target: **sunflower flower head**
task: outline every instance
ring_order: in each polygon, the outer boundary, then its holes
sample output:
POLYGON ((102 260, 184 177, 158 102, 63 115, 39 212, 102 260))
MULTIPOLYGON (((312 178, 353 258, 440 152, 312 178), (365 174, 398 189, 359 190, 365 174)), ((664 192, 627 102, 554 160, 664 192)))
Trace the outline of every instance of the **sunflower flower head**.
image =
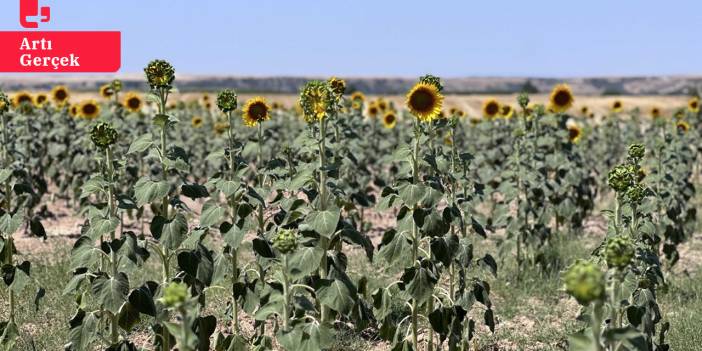
POLYGON ((217 135, 221 135, 225 133, 229 128, 230 127, 229 123, 225 122, 218 122, 214 124, 213 129, 214 133, 217 135))
POLYGON ((317 81, 310 81, 305 84, 300 94, 300 106, 302 107, 305 120, 309 123, 320 121, 334 113, 334 103, 336 100, 336 95, 327 82, 317 81))
POLYGON ((586 106, 582 106, 580 110, 581 114, 584 116, 588 116, 589 112, 589 108, 586 106))
POLYGON ((105 84, 101 86, 99 90, 100 95, 104 98, 107 99, 111 98, 114 94, 114 90, 113 89, 112 84, 105 84))
POLYGON ((397 123, 397 114, 393 111, 389 111, 384 114, 383 119, 383 124, 385 128, 390 129, 391 129, 395 127, 397 123))
POLYGON ((676 128, 678 132, 683 134, 688 132, 690 128, 690 124, 685 121, 681 120, 676 123, 676 128))
POLYGON ((442 88, 440 81, 437 77, 431 76, 423 76, 410 90, 406 96, 406 105, 409 111, 421 122, 430 122, 438 117, 441 112, 444 98, 440 92, 442 88))
POLYGON ((119 79, 114 79, 110 84, 110 85, 112 89, 113 93, 117 93, 121 92, 123 88, 123 84, 121 80, 119 79))
POLYGON ((608 174, 608 183, 610 187, 618 193, 625 194, 628 189, 635 184, 638 177, 638 172, 635 166, 630 164, 621 164, 614 167, 608 174))
POLYGON ((75 104, 72 104, 68 110, 69 113, 71 117, 79 117, 79 105, 75 104))
POLYGON ((250 127, 254 127, 263 122, 270 119, 270 113, 271 109, 264 97, 255 97, 248 100, 243 108, 242 118, 244 122, 244 124, 250 127))
POLYGON ((351 94, 351 100, 355 102, 357 102, 356 101, 361 103, 365 102, 366 98, 364 94, 363 93, 359 91, 356 91, 351 94))
POLYGON ((581 305, 588 305, 592 302, 603 299, 605 294, 605 278, 604 274, 598 266, 592 261, 578 260, 570 266, 564 274, 563 277, 566 292, 575 298, 581 305))
POLYGON ((152 90, 161 89, 170 89, 175 78, 175 70, 171 64, 164 60, 152 60, 144 70, 148 83, 152 90))
POLYGON ((482 107, 482 113, 484 118, 491 120, 498 116, 501 112, 501 105, 495 98, 491 98, 484 101, 482 107))
POLYGON ((54 87, 51 92, 51 97, 54 103, 57 107, 63 107, 68 101, 70 97, 70 94, 68 88, 62 85, 59 85, 54 87))
POLYGON ((100 106, 95 100, 91 99, 82 102, 79 107, 79 115, 83 118, 90 120, 94 119, 98 117, 101 111, 100 106))
POLYGON ((26 91, 21 91, 15 94, 14 94, 12 103, 14 108, 18 109, 26 105, 32 106, 34 102, 34 99, 30 93, 26 91))
POLYGON ((570 142, 574 144, 578 144, 580 141, 582 137, 582 130, 579 126, 575 124, 572 124, 567 127, 568 131, 568 137, 570 142))
POLYGON ((695 97, 690 98, 688 102, 688 110, 692 113, 699 113, 700 109, 700 101, 699 97, 695 96, 695 97))
POLYGON ((233 111, 237 109, 238 105, 237 94, 234 90, 230 89, 225 89, 218 94, 217 99, 217 105, 220 110, 224 113, 228 113, 233 111))
POLYGON ((160 302, 164 305, 169 308, 178 307, 184 304, 187 300, 189 296, 188 289, 187 285, 185 283, 177 282, 170 283, 164 288, 163 297, 160 298, 160 302))
POLYGON ((128 92, 124 98, 123 104, 126 109, 132 113, 136 113, 140 112, 144 104, 142 98, 135 92, 128 92))
POLYGON ((102 122, 97 124, 91 129, 90 134, 91 141, 99 148, 106 148, 116 143, 118 137, 118 133, 110 124, 102 122))
POLYGON ((378 106, 376 102, 371 102, 373 103, 369 104, 367 111, 368 116, 371 118, 376 118, 379 114, 380 113, 380 109, 378 106))
POLYGON ((40 93, 34 96, 34 105, 39 108, 40 108, 47 104, 48 102, 48 96, 44 93, 40 93))
POLYGON ((623 110, 623 103, 619 100, 615 100, 612 104, 611 109, 613 113, 621 113, 623 110))
POLYGON ((529 107, 530 103, 530 101, 529 94, 526 92, 521 92, 517 98, 518 103, 520 107, 524 110, 525 110, 529 107))
POLYGON ((657 119, 661 117, 661 110, 659 107, 655 106, 651 108, 650 113, 650 114, 653 119, 657 119))
POLYGON ((610 237, 605 244, 604 255, 608 266, 613 268, 622 269, 628 266, 634 257, 635 251, 634 242, 628 236, 620 235, 618 236, 610 237))
POLYGON ((635 143, 636 144, 631 144, 628 149, 628 157, 633 161, 637 163, 645 156, 645 147, 643 144, 635 143))
POLYGON ((512 118, 514 114, 514 110, 512 106, 507 104, 505 104, 501 106, 500 112, 500 116, 505 119, 510 119, 512 118))
POLYGON ((191 123, 192 127, 197 129, 198 128, 202 127, 202 126, 204 122, 203 118, 199 116, 194 116, 193 118, 192 116, 191 123))
POLYGON ((573 105, 574 101, 574 97, 572 92, 570 88, 567 84, 557 84, 553 89, 550 95, 549 100, 549 108, 552 112, 557 113, 565 113, 573 105))
POLYGON ((338 102, 341 98, 345 92, 346 88, 346 81, 342 79, 335 77, 330 77, 327 82, 329 86, 334 94, 335 100, 338 102))

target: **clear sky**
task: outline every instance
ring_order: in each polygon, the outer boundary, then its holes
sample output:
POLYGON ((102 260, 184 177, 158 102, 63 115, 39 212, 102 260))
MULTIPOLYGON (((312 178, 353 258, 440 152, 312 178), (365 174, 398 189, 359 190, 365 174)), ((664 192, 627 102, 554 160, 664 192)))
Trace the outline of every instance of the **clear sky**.
MULTIPOLYGON (((328 0, 255 0, 40 0, 41 4, 52 5, 52 23, 42 28, 49 30, 121 30, 123 34, 123 73, 139 72, 152 57, 169 59, 179 72, 195 74, 272 75, 414 76, 429 73, 449 77, 472 76, 527 76, 562 77, 624 75, 702 74, 702 0, 560 0, 418 1, 360 0, 350 1, 328 0)), ((18 30, 18 0, 5 0, 0 15, 0 30, 18 30)))

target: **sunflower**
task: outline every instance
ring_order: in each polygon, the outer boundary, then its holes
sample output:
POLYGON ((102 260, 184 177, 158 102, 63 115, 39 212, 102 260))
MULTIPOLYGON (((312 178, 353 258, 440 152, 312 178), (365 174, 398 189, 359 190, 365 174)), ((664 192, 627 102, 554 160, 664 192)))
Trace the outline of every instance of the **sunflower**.
POLYGON ((92 99, 81 102, 78 109, 80 117, 90 120, 95 119, 100 113, 100 107, 96 101, 92 99))
POLYGON ((590 113, 589 116, 589 118, 594 119, 595 117, 595 113, 590 113))
POLYGON ((623 111, 623 104, 620 100, 616 100, 612 103, 612 107, 611 109, 613 113, 619 113, 623 111))
POLYGON ((270 120, 270 106, 267 105, 266 100, 262 97, 255 97, 248 100, 243 108, 242 114, 242 118, 246 126, 252 127, 256 126, 260 123, 266 120, 270 120))
POLYGON ((482 109, 483 116, 488 119, 492 119, 499 115, 501 111, 501 105, 496 99, 493 98, 486 100, 483 102, 482 109))
POLYGON ((655 119, 661 117, 661 111, 659 107, 655 106, 651 108, 650 113, 651 117, 655 119))
POLYGON ((143 106, 143 102, 141 98, 137 93, 133 92, 128 92, 125 96, 123 103, 123 105, 129 112, 136 113, 140 112, 143 106))
POLYGON ((379 108, 381 112, 385 112, 388 108, 388 104, 387 101, 382 98, 379 98, 376 103, 377 107, 379 108))
POLYGON ((700 109, 700 99, 697 97, 693 97, 689 99, 688 104, 688 110, 692 113, 699 113, 700 109))
POLYGON ((690 125, 685 121, 679 121, 676 123, 676 127, 679 132, 686 133, 689 131, 690 127, 690 125))
POLYGON ((111 98, 114 94, 114 92, 111 84, 106 84, 101 86, 99 91, 101 96, 106 99, 107 99, 111 98))
POLYGON ((395 112, 393 111, 387 111, 383 117, 383 123, 384 127, 390 129, 394 128, 397 122, 397 117, 395 112))
POLYGON ((567 84, 557 84, 553 89, 550 95, 549 100, 549 109, 556 113, 564 113, 572 106, 574 102, 574 98, 572 92, 570 88, 567 84))
POLYGON ((30 105, 34 103, 34 99, 31 94, 25 91, 20 91, 13 96, 12 103, 14 108, 17 108, 25 104, 29 104, 30 105))
POLYGON ((69 111, 70 116, 76 118, 74 117, 79 117, 79 105, 75 104, 74 104, 70 106, 69 111))
POLYGON ((500 114, 502 118, 507 119, 511 119, 514 113, 514 110, 511 105, 506 104, 501 106, 501 110, 500 114))
POLYGON ((574 125, 570 125, 567 127, 568 131, 568 135, 569 139, 573 144, 578 144, 581 139, 582 135, 582 131, 580 127, 576 125, 572 124, 574 125))
POLYGON ((210 96, 206 93, 202 96, 202 100, 205 102, 211 101, 210 100, 210 96))
POLYGON ((220 135, 226 132, 229 128, 229 124, 225 122, 218 122, 214 124, 213 129, 215 133, 215 134, 220 135))
POLYGON ((470 117, 469 120, 470 124, 474 126, 480 123, 481 121, 482 120, 478 117, 470 117))
POLYGON ((463 110, 459 109, 456 112, 456 116, 460 118, 462 118, 466 116, 466 114, 463 110))
POLYGON ((315 81, 310 81, 302 89, 299 102, 301 107, 302 107, 304 120, 310 123, 322 120, 329 115, 334 112, 333 105, 336 98, 334 95, 327 82, 315 81))
POLYGON ((35 95, 34 99, 34 103, 36 107, 41 107, 45 105, 48 101, 48 97, 47 95, 43 93, 38 93, 40 94, 35 95))
POLYGON ((202 117, 198 116, 194 116, 191 120, 191 124, 193 128, 201 128, 204 122, 202 117))
POLYGON ((337 101, 339 101, 345 92, 346 88, 346 81, 342 79, 335 77, 331 77, 327 81, 331 89, 332 90, 337 101))
POLYGON ((360 111, 362 108, 362 102, 358 101, 353 101, 351 105, 351 107, 353 110, 360 111))
POLYGON ((70 96, 69 90, 64 86, 59 85, 54 87, 51 92, 51 96, 53 101, 57 107, 61 107, 65 105, 67 103, 70 96))
POLYGON ((366 99, 365 95, 363 93, 359 91, 356 91, 351 94, 351 100, 353 101, 364 102, 366 99))
POLYGON ((589 108, 586 106, 582 106, 580 110, 582 115, 587 116, 588 116, 589 112, 589 108))
POLYGON ((438 117, 441 111, 444 97, 439 91, 439 88, 434 84, 423 82, 419 82, 409 91, 406 97, 406 104, 411 113, 423 122, 429 122, 438 117))
POLYGON ((368 106, 368 111, 367 109, 368 116, 372 118, 376 118, 380 112, 378 105, 374 102, 368 106))

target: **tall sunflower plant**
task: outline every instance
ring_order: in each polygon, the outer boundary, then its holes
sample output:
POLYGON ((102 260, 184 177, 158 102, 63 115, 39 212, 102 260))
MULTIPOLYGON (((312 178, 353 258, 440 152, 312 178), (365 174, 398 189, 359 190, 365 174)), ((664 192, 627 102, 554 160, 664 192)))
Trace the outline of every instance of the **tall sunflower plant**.
POLYGON ((482 306, 483 320, 493 332, 496 323, 489 295, 489 283, 480 277, 477 271, 468 272, 470 268, 483 267, 488 272, 496 275, 497 265, 490 255, 474 260, 471 238, 461 237, 453 226, 460 226, 462 215, 454 206, 446 207, 441 203, 452 203, 446 197, 446 186, 441 177, 433 176, 442 172, 424 146, 429 145, 431 124, 439 115, 443 101, 442 88, 439 78, 425 75, 407 94, 407 107, 414 118, 413 129, 414 136, 410 145, 402 146, 394 153, 409 167, 401 168, 407 172, 394 184, 383 189, 382 199, 377 206, 378 210, 397 209, 396 227, 385 232, 377 255, 391 265, 400 265, 404 267, 400 280, 373 292, 374 311, 383 331, 382 335, 397 348, 420 349, 420 341, 430 350, 440 349, 445 345, 452 349, 459 348, 468 348, 475 333, 475 321, 466 315, 476 307, 469 301, 479 301, 482 306), (390 307, 398 299, 406 307, 398 317, 390 307), (442 273, 454 269, 459 270, 457 288, 453 288, 453 273, 448 277, 442 273))

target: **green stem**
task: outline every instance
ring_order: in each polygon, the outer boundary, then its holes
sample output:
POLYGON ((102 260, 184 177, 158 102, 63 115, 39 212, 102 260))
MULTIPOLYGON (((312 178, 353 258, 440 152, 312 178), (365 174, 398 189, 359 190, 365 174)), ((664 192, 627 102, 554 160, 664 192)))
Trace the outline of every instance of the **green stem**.
POLYGON ((595 342, 596 351, 602 351, 604 350, 601 344, 600 338, 601 330, 601 314, 600 316, 601 310, 601 304, 602 303, 598 302, 592 306, 592 311, 591 318, 593 338, 595 342))
MULTIPOLYGON (((416 184, 419 182, 419 152, 420 132, 420 128, 417 121, 415 119, 415 142, 412 157, 412 173, 413 183, 416 184)), ((411 322, 412 334, 413 350, 419 350, 418 337, 418 313, 419 307, 416 299, 412 299, 412 309, 411 322)), ((419 242, 417 226, 413 222, 412 229, 412 264, 418 268, 418 258, 419 242)), ((416 210, 416 207, 412 210, 416 210)))
POLYGON ((283 262, 283 273, 282 271, 283 279, 283 295, 284 299, 283 312, 283 332, 288 331, 289 327, 288 328, 289 320, 289 300, 290 298, 289 293, 289 289, 288 266, 288 261, 287 254, 284 254, 282 258, 283 262))
MULTIPOLYGON (((239 334, 240 330, 238 318, 238 305, 235 297, 232 293, 232 321, 233 329, 235 334, 239 334)), ((231 251, 232 276, 232 287, 238 282, 238 277, 237 250, 232 248, 231 251)))
MULTIPOLYGON (((320 166, 319 175, 320 180, 319 189, 319 194, 320 198, 319 205, 321 211, 326 210, 327 206, 326 172, 326 123, 327 115, 319 121, 320 134, 319 147, 319 168, 320 166)), ((327 252, 329 249, 330 243, 330 239, 325 237, 320 237, 320 243, 324 251, 324 254, 321 261, 319 269, 319 274, 321 279, 326 279, 328 274, 327 264, 327 252)), ((323 305, 321 308, 321 322, 324 323, 328 322, 330 311, 328 307, 323 305)))

